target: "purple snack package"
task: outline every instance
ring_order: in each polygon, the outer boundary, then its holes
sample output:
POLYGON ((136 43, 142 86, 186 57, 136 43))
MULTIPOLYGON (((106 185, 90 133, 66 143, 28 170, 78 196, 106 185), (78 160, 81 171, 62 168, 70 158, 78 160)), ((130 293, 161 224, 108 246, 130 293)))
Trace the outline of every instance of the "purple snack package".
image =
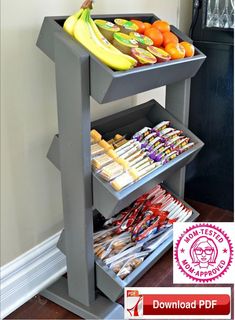
POLYGON ((163 164, 165 164, 169 162, 171 160, 172 160, 179 155, 179 151, 175 150, 173 151, 169 154, 165 156, 163 160, 163 164))

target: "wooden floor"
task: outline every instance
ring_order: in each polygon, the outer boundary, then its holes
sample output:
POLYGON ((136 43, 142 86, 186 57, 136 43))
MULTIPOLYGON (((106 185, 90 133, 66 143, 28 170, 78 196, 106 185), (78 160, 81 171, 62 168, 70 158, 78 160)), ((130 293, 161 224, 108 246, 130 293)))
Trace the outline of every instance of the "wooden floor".
MULTIPOLYGON (((7 319, 80 319, 79 317, 44 298, 39 296, 36 296, 30 300, 6 318, 7 319)), ((172 251, 170 250, 134 285, 144 287, 148 286, 152 287, 171 286, 173 285, 172 251)), ((233 222, 233 214, 229 211, 221 209, 208 205, 193 201, 188 200, 187 202, 193 207, 201 214, 199 220, 205 222, 233 222)), ((118 302, 123 303, 122 298, 118 302)), ((232 310, 235 308, 232 306, 232 310)), ((231 319, 234 319, 233 315, 231 319)))

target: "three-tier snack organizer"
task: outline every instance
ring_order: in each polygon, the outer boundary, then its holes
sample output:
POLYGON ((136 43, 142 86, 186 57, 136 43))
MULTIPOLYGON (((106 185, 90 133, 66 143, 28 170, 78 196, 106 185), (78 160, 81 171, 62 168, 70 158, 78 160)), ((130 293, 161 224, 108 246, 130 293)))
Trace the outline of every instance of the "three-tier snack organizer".
MULTIPOLYGON (((187 128, 189 109, 190 78, 196 74, 206 57, 197 49, 194 57, 135 68, 127 71, 114 71, 102 63, 82 46, 65 32, 62 27, 66 17, 45 17, 37 43, 38 47, 55 63, 59 134, 55 135, 48 153, 48 157, 61 173, 64 220, 64 230, 59 241, 58 246, 66 256, 67 262, 67 278, 62 277, 42 293, 47 298, 80 316, 89 319, 123 319, 123 307, 115 301, 122 295, 124 287, 135 283, 172 245, 171 236, 146 258, 142 264, 123 280, 118 277, 100 261, 94 258, 93 247, 93 211, 97 210, 106 218, 110 217, 130 204, 138 197, 162 181, 179 197, 184 197, 184 185, 185 167, 196 155, 204 144, 191 132, 187 128), (173 126, 183 130, 188 137, 194 142, 194 146, 174 159, 118 192, 113 189, 109 183, 105 182, 97 175, 91 173, 90 148, 90 128, 95 128, 107 139, 116 133, 131 135, 145 126, 152 126, 163 120, 170 120, 173 126), (101 104, 159 87, 166 84, 166 109, 159 105, 154 99, 143 104, 91 123, 90 118, 90 95, 101 104)), ((152 14, 138 15, 109 15, 95 17, 112 21, 117 17, 134 18, 153 23, 158 18, 152 14)), ((171 30, 183 41, 193 42, 172 25, 171 30)), ((195 220, 199 215, 194 209, 190 221, 195 220)))

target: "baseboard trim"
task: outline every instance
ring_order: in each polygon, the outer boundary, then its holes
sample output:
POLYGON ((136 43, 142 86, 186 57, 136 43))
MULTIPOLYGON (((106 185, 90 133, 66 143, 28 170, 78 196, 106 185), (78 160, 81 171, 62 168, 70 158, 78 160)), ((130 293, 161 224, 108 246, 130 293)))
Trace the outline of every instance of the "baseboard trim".
POLYGON ((1 319, 7 317, 10 313, 14 311, 27 301, 61 277, 66 271, 66 257, 60 252, 56 246, 61 232, 59 232, 14 260, 0 268, 0 277, 1 295, 0 299, 1 311, 1 319))

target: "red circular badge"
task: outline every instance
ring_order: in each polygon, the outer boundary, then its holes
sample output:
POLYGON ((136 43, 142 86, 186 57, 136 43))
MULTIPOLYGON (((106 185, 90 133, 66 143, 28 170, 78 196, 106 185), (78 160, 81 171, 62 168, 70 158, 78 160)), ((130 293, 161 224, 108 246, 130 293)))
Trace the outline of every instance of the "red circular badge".
POLYGON ((226 233, 220 228, 211 224, 199 224, 188 228, 180 236, 176 243, 174 254, 178 267, 182 273, 192 280, 200 282, 207 282, 212 281, 222 276, 228 269, 231 264, 233 257, 233 249, 231 241, 226 233))

